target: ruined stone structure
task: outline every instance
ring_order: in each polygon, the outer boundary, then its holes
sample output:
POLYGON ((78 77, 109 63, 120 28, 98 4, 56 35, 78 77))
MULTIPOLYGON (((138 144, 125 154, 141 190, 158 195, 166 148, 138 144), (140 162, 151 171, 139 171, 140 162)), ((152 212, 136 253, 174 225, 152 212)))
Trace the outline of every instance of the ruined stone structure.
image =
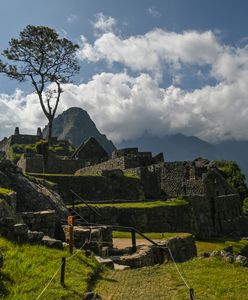
MULTIPOLYGON (((213 235, 228 234, 234 234, 243 235, 248 234, 248 222, 242 211, 242 205, 238 193, 228 184, 219 171, 214 162, 202 159, 197 159, 193 161, 165 162, 162 153, 155 156, 150 152, 141 152, 136 148, 114 150, 109 160, 107 153, 94 138, 90 138, 79 146, 71 156, 64 156, 50 155, 46 163, 46 173, 53 174, 46 178, 57 184, 57 189, 65 203, 69 203, 75 198, 71 190, 75 191, 79 196, 86 200, 96 202, 147 201, 154 199, 162 199, 167 200, 181 196, 189 202, 186 206, 152 208, 148 210, 144 209, 117 209, 113 207, 103 208, 103 218, 96 221, 100 223, 117 224, 136 227, 142 231, 189 231, 200 237, 209 237, 213 235), (68 176, 59 176, 59 174, 68 174, 68 176)), ((17 164, 25 173, 43 173, 44 167, 44 161, 41 155, 25 153, 17 164)), ((17 127, 13 136, 0 142, 0 150, 5 151, 7 146, 14 143, 34 143, 43 136, 38 128, 36 136, 21 135, 17 127)), ((32 216, 24 215, 27 220, 32 220, 32 216)), ((88 212, 82 208, 80 212, 84 215, 88 212)))
MULTIPOLYGON (((150 153, 140 153, 137 148, 127 149, 114 151, 111 159, 98 165, 87 167, 77 171, 75 175, 101 175, 104 170, 119 169, 130 175, 139 177, 142 186, 145 198, 154 198, 163 197, 167 199, 182 196, 189 201, 190 208, 185 223, 185 230, 192 232, 201 237, 208 237, 213 235, 226 234, 247 234, 247 218, 243 215, 242 208, 242 204, 239 196, 235 190, 231 187, 223 177, 213 162, 202 159, 198 159, 194 161, 174 162, 155 162, 150 153)), ((145 212, 140 209, 130 211, 117 209, 115 212, 105 208, 105 216, 118 215, 117 219, 111 218, 114 220, 126 220, 123 225, 129 225, 129 220, 142 220, 141 230, 148 231, 154 231, 158 230, 158 224, 151 225, 150 218, 146 218, 147 211, 145 212)), ((164 212, 164 222, 162 217, 158 219, 161 224, 161 231, 172 231, 165 220, 174 220, 164 212)), ((179 224, 173 230, 181 231, 181 219, 175 215, 174 223, 179 224)), ((161 211, 170 209, 160 207, 161 211)))
POLYGON ((79 146, 72 155, 71 158, 74 158, 82 160, 86 162, 88 162, 88 164, 96 164, 109 159, 108 154, 104 149, 97 141, 95 138, 91 137, 90 138, 79 146))
MULTIPOLYGON (((108 154, 98 142, 92 137, 91 137, 77 148, 71 156, 67 156, 69 155, 60 150, 59 155, 56 155, 50 151, 48 159, 46 162, 46 173, 55 174, 74 174, 77 170, 82 168, 88 166, 94 165, 100 163, 109 159, 108 154)), ((34 144, 43 138, 41 129, 38 127, 36 135, 28 135, 20 134, 19 128, 17 126, 15 129, 14 135, 12 135, 8 138, 4 138, 0 143, 0 151, 7 152, 11 146, 16 145, 25 145, 34 144)), ((21 157, 17 164, 25 173, 44 173, 44 161, 42 155, 34 153, 24 153, 21 157)), ((51 141, 52 145, 58 144, 60 146, 69 147, 69 141, 58 141, 56 137, 53 137, 51 141)))
POLYGON ((128 201, 137 201, 144 200, 145 198, 142 185, 138 178, 130 178, 123 176, 119 177, 99 176, 70 176, 49 175, 47 176, 42 174, 36 177, 44 178, 55 183, 57 190, 62 197, 65 203, 72 203, 72 201, 75 197, 70 190, 72 190, 82 197, 84 199, 88 201, 100 202, 105 201, 109 202, 128 201))
POLYGON ((36 135, 20 134, 20 131, 18 127, 16 127, 13 136, 12 134, 9 138, 5 137, 1 142, 0 140, 0 151, 6 151, 11 145, 18 144, 34 144, 38 141, 42 139, 42 134, 40 128, 37 129, 37 133, 36 135))

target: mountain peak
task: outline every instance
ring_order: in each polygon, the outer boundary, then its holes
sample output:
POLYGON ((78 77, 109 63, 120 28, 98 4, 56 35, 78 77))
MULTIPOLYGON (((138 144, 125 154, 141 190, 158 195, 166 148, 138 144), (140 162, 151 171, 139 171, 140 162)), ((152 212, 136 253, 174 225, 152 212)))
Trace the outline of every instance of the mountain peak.
MULTIPOLYGON (((59 140, 68 140, 72 144, 77 147, 91 137, 94 137, 110 155, 115 148, 115 147, 111 141, 107 139, 106 135, 100 133, 95 124, 90 117, 87 111, 83 110, 82 108, 76 107, 71 107, 55 118, 53 124, 53 136, 57 136, 59 140)), ((46 126, 43 131, 43 134, 46 135, 48 127, 46 126)))

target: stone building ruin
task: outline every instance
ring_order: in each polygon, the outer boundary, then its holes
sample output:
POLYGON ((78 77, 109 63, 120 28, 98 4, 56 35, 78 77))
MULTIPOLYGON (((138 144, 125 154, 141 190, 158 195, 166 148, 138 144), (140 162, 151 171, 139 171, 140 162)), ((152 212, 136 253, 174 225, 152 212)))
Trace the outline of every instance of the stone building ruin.
MULTIPOLYGON (((187 205, 167 206, 150 209, 116 209, 112 207, 104 208, 104 219, 107 224, 112 223, 130 226, 135 226, 142 231, 146 232, 183 231, 191 232, 200 237, 209 237, 215 235, 227 234, 246 235, 248 230, 248 221, 242 210, 242 205, 239 195, 228 183, 219 171, 215 162, 204 159, 197 159, 193 161, 166 162, 162 153, 154 156, 151 152, 140 152, 138 148, 130 148, 115 150, 110 157, 99 143, 92 137, 77 148, 71 155, 63 156, 53 154, 49 155, 46 171, 49 175, 43 174, 43 156, 33 153, 24 153, 16 164, 25 173, 30 173, 55 183, 57 190, 66 204, 73 200, 72 190, 85 200, 92 202, 109 202, 107 203, 150 201, 159 200, 168 201, 180 197, 187 201, 187 205)), ((39 128, 36 135, 22 135, 16 127, 15 134, 10 137, 0 141, 0 151, 6 152, 13 144, 33 144, 43 137, 39 128)), ((80 214, 86 216, 87 213, 84 208, 80 208, 80 214)), ((54 142, 58 142, 56 138, 53 138, 54 142)), ((104 220, 98 220, 101 224, 104 220)))

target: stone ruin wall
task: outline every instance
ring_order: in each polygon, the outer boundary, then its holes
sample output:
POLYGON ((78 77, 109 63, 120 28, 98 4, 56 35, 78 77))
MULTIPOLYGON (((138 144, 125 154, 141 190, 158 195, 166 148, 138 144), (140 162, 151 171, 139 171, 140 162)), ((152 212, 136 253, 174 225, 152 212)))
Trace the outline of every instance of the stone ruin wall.
POLYGON ((73 194, 70 190, 72 190, 85 200, 96 202, 106 201, 108 202, 120 200, 133 201, 137 201, 144 200, 145 197, 141 183, 139 179, 122 177, 111 178, 103 176, 59 176, 54 175, 48 176, 43 176, 41 173, 40 177, 48 180, 53 182, 57 184, 57 190, 62 197, 65 203, 72 203, 73 198, 74 199, 78 200, 73 194))
POLYGON ((215 217, 214 221, 215 225, 217 231, 225 234, 229 234, 233 232, 239 235, 248 235, 248 223, 247 221, 246 226, 242 226, 246 221, 242 211, 241 201, 239 195, 235 194, 231 194, 227 195, 217 196, 214 203, 215 207, 215 217))
POLYGON ((87 167, 84 168, 76 171, 75 175, 85 175, 90 176, 90 175, 94 176, 98 176, 101 175, 103 170, 107 170, 118 169, 124 170, 125 168, 127 159, 124 157, 120 157, 118 158, 114 158, 96 165, 87 167))
POLYGON ((41 139, 36 135, 27 135, 21 134, 19 135, 12 135, 8 138, 6 138, 1 141, 0 142, 0 150, 5 151, 12 145, 17 144, 34 144, 41 139))
POLYGON ((160 199, 161 195, 161 188, 160 177, 157 171, 158 170, 156 165, 150 165, 152 166, 143 167, 131 168, 125 169, 125 174, 128 176, 136 176, 141 179, 141 184, 142 184, 145 196, 148 199, 154 199, 152 198, 160 199))
POLYGON ((192 207, 192 228, 194 228, 194 232, 198 237, 205 238, 222 234, 231 235, 240 235, 240 236, 248 234, 248 218, 244 216, 240 203, 240 199, 238 194, 231 194, 227 195, 216 196, 212 199, 204 195, 194 195, 187 197, 192 207))
POLYGON ((77 210, 84 218, 93 222, 97 222, 105 224, 128 226, 129 227, 134 227, 142 232, 192 232, 191 222, 190 205, 180 205, 176 206, 165 206, 149 208, 128 208, 106 207, 99 207, 102 216, 93 215, 87 207, 78 207, 77 210))
POLYGON ((51 237, 53 237, 56 235, 57 225, 60 224, 60 220, 58 216, 54 210, 46 210, 48 211, 28 212, 22 212, 17 215, 21 216, 24 222, 28 226, 31 231, 37 231, 42 232, 51 237))
POLYGON ((10 139, 5 138, 5 140, 4 138, 1 142, 0 140, 0 150, 5 152, 9 147, 10 145, 10 139))
POLYGON ((133 157, 123 156, 117 157, 119 156, 114 156, 114 158, 112 158, 106 161, 99 164, 87 167, 81 169, 76 172, 76 175, 101 175, 102 171, 105 170, 121 169, 122 170, 138 168, 142 166, 147 166, 152 163, 152 158, 150 159, 146 156, 141 156, 133 157))
MULTIPOLYGON (((46 170, 45 172, 49 174, 74 174, 75 171, 83 167, 85 163, 83 161, 75 159, 60 159, 57 157, 49 157, 48 160, 46 170)), ((22 172, 31 173, 43 173, 43 159, 42 155, 40 155, 34 154, 36 155, 28 154, 23 154, 20 159, 17 163, 18 167, 22 169, 24 171, 22 172)))
POLYGON ((185 178, 189 177, 187 168, 183 162, 167 162, 162 165, 160 170, 161 174, 161 189, 166 196, 171 197, 176 197, 180 195, 184 195, 185 193, 183 186, 185 182, 185 178))

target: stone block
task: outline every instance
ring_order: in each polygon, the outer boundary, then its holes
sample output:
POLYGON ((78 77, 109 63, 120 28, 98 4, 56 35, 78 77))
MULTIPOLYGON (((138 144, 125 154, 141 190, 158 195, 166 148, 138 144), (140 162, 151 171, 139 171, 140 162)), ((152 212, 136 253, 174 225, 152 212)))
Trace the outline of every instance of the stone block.
POLYGON ((32 244, 39 244, 41 243, 44 236, 44 233, 42 232, 34 231, 30 231, 29 229, 28 234, 28 241, 32 244))
POLYGON ((123 271, 123 270, 130 269, 130 266, 124 265, 122 265, 114 263, 114 270, 123 271))
POLYGON ((28 226, 25 224, 16 224, 13 226, 13 230, 14 234, 19 235, 17 236, 22 235, 27 235, 28 231, 28 226))
POLYGON ((44 236, 42 239, 42 244, 50 248, 54 248, 62 250, 63 248, 63 244, 61 240, 57 240, 52 238, 48 236, 44 236))
POLYGON ((99 263, 109 268, 114 269, 114 265, 113 261, 109 258, 103 258, 99 256, 95 256, 95 258, 98 262, 99 263))

